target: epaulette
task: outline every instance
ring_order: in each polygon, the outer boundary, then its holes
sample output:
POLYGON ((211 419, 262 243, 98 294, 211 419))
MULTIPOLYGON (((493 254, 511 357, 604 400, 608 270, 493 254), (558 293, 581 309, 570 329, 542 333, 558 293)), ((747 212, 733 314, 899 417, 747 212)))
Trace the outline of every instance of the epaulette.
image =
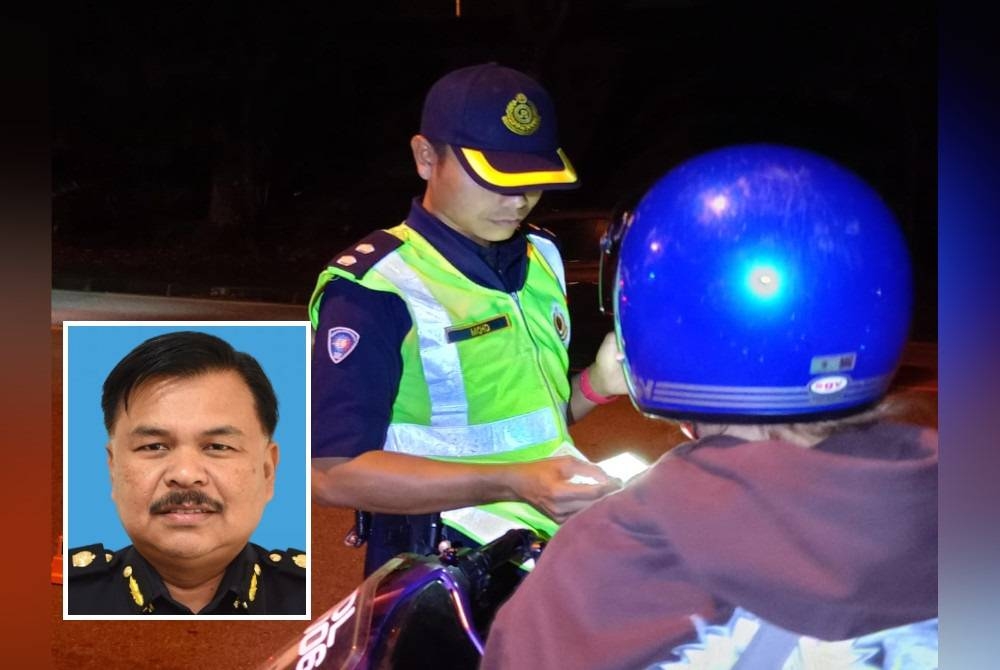
POLYGON ((109 572, 115 560, 115 553, 106 550, 101 543, 72 548, 68 551, 69 567, 68 575, 71 579, 84 576, 105 574, 109 572))
POLYGON ((404 241, 384 230, 376 230, 369 234, 357 243, 349 247, 336 255, 329 261, 328 265, 350 273, 357 279, 361 279, 376 263, 402 245, 404 241))
POLYGON ((297 549, 290 548, 285 551, 277 550, 272 550, 267 553, 267 560, 265 564, 281 573, 295 576, 305 578, 306 574, 307 558, 305 552, 297 549))

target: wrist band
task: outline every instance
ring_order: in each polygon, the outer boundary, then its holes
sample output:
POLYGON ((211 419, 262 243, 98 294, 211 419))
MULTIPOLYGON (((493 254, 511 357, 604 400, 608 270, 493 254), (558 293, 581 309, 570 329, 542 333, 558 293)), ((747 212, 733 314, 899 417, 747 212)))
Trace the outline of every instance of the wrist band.
POLYGON ((589 367, 584 369, 579 378, 579 384, 581 392, 586 399, 595 404, 606 404, 616 400, 619 396, 615 395, 611 396, 603 396, 597 393, 590 384, 589 373, 589 367))

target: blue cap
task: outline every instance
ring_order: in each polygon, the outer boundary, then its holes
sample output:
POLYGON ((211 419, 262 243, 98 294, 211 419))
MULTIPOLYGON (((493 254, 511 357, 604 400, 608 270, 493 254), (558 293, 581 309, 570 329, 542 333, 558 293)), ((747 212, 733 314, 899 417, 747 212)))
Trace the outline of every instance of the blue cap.
POLYGON ((564 189, 577 187, 577 173, 558 144, 555 108, 549 96, 537 82, 520 72, 494 63, 459 68, 444 76, 431 87, 425 99, 419 132, 431 141, 449 144, 468 174, 483 187, 499 193, 519 193, 528 190, 564 189))

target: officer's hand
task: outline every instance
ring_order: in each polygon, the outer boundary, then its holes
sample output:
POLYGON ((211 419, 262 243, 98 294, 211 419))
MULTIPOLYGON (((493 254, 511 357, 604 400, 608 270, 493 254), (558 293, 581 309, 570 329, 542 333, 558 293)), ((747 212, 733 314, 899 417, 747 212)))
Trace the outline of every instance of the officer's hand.
POLYGON ((559 523, 563 523, 573 514, 583 509, 596 500, 621 488, 622 482, 609 476, 596 465, 570 456, 561 456, 524 463, 515 464, 512 488, 519 499, 530 504, 559 523))
POLYGON ((619 350, 614 332, 608 332, 604 338, 600 346, 594 362, 589 368, 589 377, 591 385, 595 392, 603 396, 626 395, 628 391, 622 364, 624 356, 619 350))

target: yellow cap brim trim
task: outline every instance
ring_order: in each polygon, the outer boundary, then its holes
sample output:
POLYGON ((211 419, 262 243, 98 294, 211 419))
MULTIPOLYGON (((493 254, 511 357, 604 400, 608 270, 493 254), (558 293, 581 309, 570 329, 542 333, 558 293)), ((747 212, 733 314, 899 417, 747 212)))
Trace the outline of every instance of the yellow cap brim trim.
POLYGON ((571 184, 577 182, 577 173, 561 148, 556 150, 565 167, 561 170, 511 173, 499 171, 490 164, 482 151, 461 147, 461 151, 470 168, 475 171, 478 176, 489 183, 502 188, 513 188, 550 185, 555 184, 571 184))

